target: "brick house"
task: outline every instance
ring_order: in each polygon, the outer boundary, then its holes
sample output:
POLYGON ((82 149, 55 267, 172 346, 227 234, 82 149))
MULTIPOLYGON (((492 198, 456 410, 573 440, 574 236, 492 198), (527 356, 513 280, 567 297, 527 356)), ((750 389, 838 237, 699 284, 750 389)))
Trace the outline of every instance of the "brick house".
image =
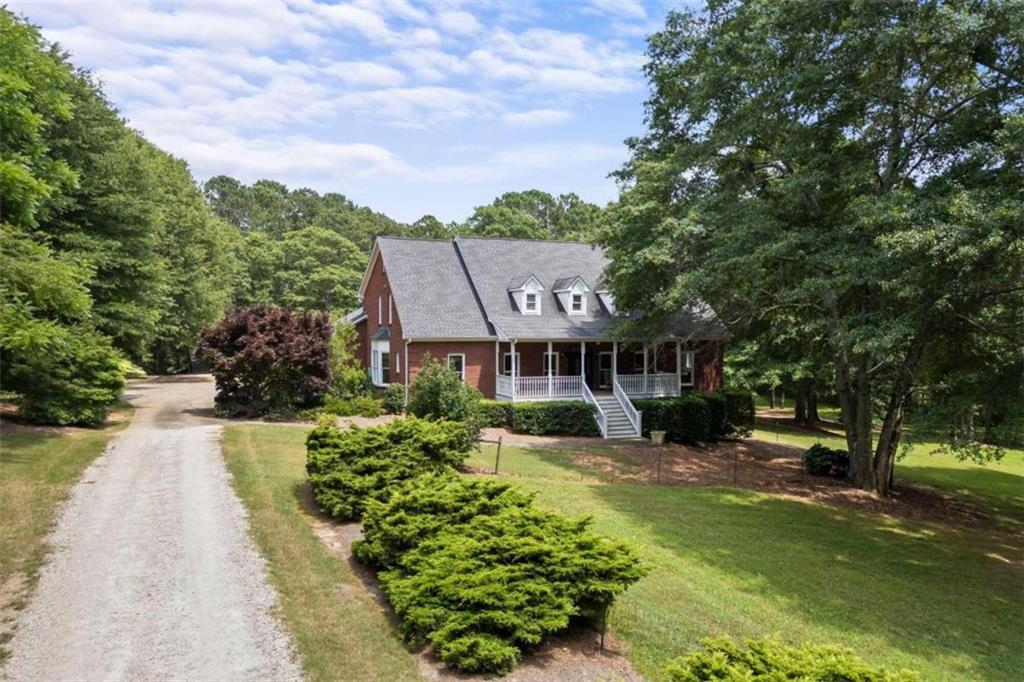
POLYGON ((626 341, 614 337, 613 328, 625 315, 616 309, 611 293, 602 287, 606 259, 600 248, 584 243, 509 239, 462 238, 439 240, 378 237, 359 291, 363 306, 346 317, 358 328, 359 354, 375 385, 402 384, 407 388, 428 355, 448 365, 486 397, 514 401, 583 399, 596 404, 601 433, 607 436, 638 435, 641 419, 629 398, 679 395, 682 391, 714 391, 721 385, 724 328, 707 306, 682 310, 658 339, 626 341))

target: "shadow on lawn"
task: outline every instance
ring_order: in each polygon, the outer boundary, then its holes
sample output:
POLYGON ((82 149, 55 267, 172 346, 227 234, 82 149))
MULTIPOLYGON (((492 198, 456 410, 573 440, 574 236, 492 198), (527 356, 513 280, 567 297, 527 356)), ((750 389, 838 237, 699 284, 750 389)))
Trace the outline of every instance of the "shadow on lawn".
POLYGON ((1002 649, 1003 655, 1019 649, 1012 625, 1021 603, 1020 547, 1007 545, 1004 537, 981 542, 968 531, 915 524, 761 495, 745 490, 620 485, 594 487, 592 493, 619 514, 630 517, 630 522, 658 546, 673 553, 684 563, 709 566, 742 579, 746 591, 800 615, 804 620, 884 638, 898 648, 928 659, 960 653, 986 669, 1008 672, 1006 658, 999 662, 993 651, 1002 649))
POLYGON ((896 472, 897 478, 906 477, 954 492, 972 500, 984 508, 1000 521, 1018 532, 1024 531, 1024 477, 989 467, 979 467, 971 469, 955 468, 943 468, 931 466, 914 466, 897 462, 896 472))

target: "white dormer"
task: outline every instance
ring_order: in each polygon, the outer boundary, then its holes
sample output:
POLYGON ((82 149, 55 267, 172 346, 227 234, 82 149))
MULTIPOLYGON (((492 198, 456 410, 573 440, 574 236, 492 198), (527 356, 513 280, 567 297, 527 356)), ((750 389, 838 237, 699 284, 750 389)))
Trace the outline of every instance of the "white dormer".
POLYGON ((616 315, 615 303, 613 294, 608 290, 598 290, 596 293, 599 299, 610 315, 616 315))
POLYGON ((516 305, 520 312, 525 315, 540 315, 542 308, 542 292, 546 290, 535 276, 531 275, 523 280, 514 280, 508 284, 508 290, 512 295, 516 305))
POLYGON ((557 295, 564 310, 570 315, 587 315, 587 295, 590 290, 585 281, 579 276, 563 278, 556 281, 553 287, 553 292, 557 295))

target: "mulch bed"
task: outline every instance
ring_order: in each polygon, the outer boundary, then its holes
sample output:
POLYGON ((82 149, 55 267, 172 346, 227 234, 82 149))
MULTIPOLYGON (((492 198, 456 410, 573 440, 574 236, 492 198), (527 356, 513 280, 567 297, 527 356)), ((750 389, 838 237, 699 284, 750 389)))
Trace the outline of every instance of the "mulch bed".
POLYGON ((574 462, 605 474, 606 483, 626 482, 659 485, 720 486, 739 487, 810 502, 821 503, 917 521, 925 521, 963 527, 993 526, 996 522, 985 511, 952 493, 898 479, 891 497, 885 498, 851 486, 845 481, 803 473, 801 459, 803 450, 792 446, 749 439, 712 443, 696 446, 673 444, 655 446, 646 441, 602 442, 598 445, 590 438, 589 448, 577 439, 558 440, 547 438, 523 442, 514 436, 508 443, 527 447, 556 447, 567 451, 574 462))

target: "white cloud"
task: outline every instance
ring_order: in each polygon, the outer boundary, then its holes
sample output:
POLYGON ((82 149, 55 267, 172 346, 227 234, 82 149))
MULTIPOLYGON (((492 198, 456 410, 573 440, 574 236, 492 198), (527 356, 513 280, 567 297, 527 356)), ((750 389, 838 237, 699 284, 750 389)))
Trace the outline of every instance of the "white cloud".
POLYGON ((450 10, 446 10, 438 13, 437 17, 439 23, 443 29, 450 33, 458 35, 470 35, 479 31, 481 26, 475 17, 470 12, 450 10))
POLYGON ((564 110, 550 109, 536 109, 528 111, 507 113, 502 117, 502 121, 510 125, 522 127, 535 127, 552 125, 564 122, 573 118, 572 113, 564 110))
POLYGON ((369 61, 342 61, 335 62, 324 68, 324 72, 347 83, 358 85, 368 85, 380 87, 392 87, 401 85, 407 80, 403 73, 392 67, 369 61))
POLYGON ((646 11, 640 0, 590 0, 587 4, 585 11, 602 14, 613 15, 636 19, 642 19, 646 17, 646 11))
POLYGON ((452 88, 433 86, 420 86, 407 88, 393 88, 346 93, 336 99, 336 106, 392 125, 408 128, 427 128, 432 126, 449 124, 470 119, 490 118, 501 108, 492 98, 452 88))

